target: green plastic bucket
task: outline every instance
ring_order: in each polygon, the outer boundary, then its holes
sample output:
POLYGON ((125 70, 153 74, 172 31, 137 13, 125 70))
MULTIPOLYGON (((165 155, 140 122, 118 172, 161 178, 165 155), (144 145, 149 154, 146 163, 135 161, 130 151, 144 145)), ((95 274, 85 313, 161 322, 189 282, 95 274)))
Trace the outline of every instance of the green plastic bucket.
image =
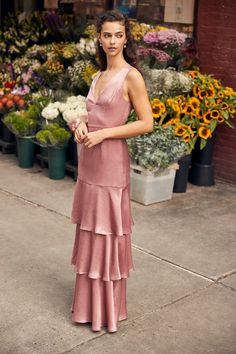
POLYGON ((48 150, 48 164, 49 174, 49 178, 55 180, 62 179, 65 177, 66 159, 66 148, 59 148, 49 147, 48 150))
POLYGON ((34 164, 35 158, 35 153, 34 155, 35 149, 35 145, 30 139, 32 138, 22 137, 16 137, 17 145, 17 151, 18 163, 19 167, 24 168, 32 168, 34 164))

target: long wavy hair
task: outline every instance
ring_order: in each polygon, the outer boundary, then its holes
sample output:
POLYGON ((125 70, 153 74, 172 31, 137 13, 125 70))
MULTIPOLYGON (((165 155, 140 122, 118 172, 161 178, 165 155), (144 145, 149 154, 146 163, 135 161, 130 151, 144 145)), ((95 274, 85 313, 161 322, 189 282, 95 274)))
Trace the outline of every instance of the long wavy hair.
MULTIPOLYGON (((136 45, 131 32, 128 16, 122 13, 117 10, 111 10, 98 15, 97 18, 96 25, 97 33, 101 33, 103 23, 108 22, 113 22, 118 21, 125 26, 125 32, 127 41, 126 45, 123 49, 123 54, 124 58, 130 65, 134 67, 138 70, 141 71, 138 65, 138 61, 136 51, 136 45)), ((100 45, 98 40, 97 45, 97 49, 101 72, 107 68, 107 59, 106 54, 103 49, 100 45)))

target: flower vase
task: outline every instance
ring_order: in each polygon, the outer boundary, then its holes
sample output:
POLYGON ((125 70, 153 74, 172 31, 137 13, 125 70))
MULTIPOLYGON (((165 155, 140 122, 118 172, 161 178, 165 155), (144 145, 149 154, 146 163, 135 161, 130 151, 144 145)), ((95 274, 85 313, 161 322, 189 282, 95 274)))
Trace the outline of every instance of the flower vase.
POLYGON ((189 176, 189 171, 191 160, 191 155, 187 155, 178 160, 178 163, 179 167, 176 172, 173 190, 174 193, 185 193, 187 189, 188 178, 189 176))
POLYGON ((62 179, 65 177, 66 165, 66 147, 59 148, 57 147, 48 147, 48 160, 49 178, 52 179, 57 180, 62 179))
POLYGON ((211 186, 215 184, 214 177, 214 169, 213 158, 214 146, 216 135, 217 134, 213 133, 212 137, 208 139, 205 146, 201 151, 200 146, 200 139, 198 139, 194 148, 192 152, 192 156, 191 167, 189 173, 189 182, 195 185, 202 186, 211 186))
POLYGON ((17 154, 19 167, 24 168, 32 168, 34 164, 35 156, 35 144, 31 141, 31 137, 16 137, 17 147, 17 154))

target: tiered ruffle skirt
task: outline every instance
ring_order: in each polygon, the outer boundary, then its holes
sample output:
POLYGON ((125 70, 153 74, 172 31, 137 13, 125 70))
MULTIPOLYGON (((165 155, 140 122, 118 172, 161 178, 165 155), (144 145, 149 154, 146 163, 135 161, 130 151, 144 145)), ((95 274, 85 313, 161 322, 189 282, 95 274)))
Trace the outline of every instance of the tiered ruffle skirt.
POLYGON ((72 314, 72 321, 82 323, 91 322, 93 331, 100 331, 102 326, 106 326, 109 332, 117 332, 117 322, 127 318, 127 308, 126 304, 127 288, 127 279, 134 268, 131 247, 131 228, 134 223, 131 213, 130 204, 130 185, 128 184, 125 188, 107 187, 89 184, 79 179, 76 187, 71 221, 76 224, 76 229, 74 245, 72 254, 71 263, 75 267, 76 277, 73 299, 71 308, 72 314))

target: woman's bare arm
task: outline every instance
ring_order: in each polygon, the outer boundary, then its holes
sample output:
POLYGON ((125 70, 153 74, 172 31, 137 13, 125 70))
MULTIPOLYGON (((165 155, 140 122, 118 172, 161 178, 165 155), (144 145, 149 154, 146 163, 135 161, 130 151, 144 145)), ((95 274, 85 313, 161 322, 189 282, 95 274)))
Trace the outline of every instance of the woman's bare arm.
POLYGON ((127 138, 144 134, 153 131, 153 118, 152 111, 147 92, 146 88, 145 83, 142 76, 137 69, 131 69, 127 75, 126 80, 127 91, 135 111, 137 113, 138 119, 136 122, 132 122, 121 126, 101 129, 105 135, 105 139, 110 138, 127 138))

